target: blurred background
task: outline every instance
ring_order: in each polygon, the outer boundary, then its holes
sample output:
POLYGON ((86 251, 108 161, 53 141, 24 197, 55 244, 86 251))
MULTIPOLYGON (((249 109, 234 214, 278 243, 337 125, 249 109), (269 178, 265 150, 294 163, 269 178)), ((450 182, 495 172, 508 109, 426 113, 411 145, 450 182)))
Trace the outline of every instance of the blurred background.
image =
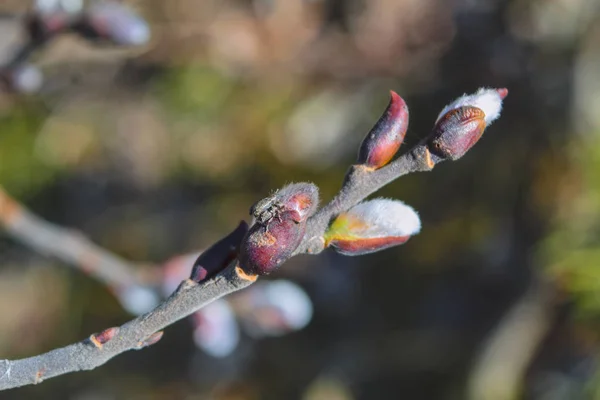
MULTIPOLYGON (((191 266, 193 255, 233 229, 252 203, 292 180, 316 182, 325 202, 338 191, 347 167, 355 161, 358 145, 385 108, 392 89, 408 102, 411 119, 404 150, 428 134, 441 108, 455 98, 483 86, 509 88, 502 116, 463 160, 441 164, 431 172, 408 175, 384 188, 379 195, 401 199, 421 213, 423 231, 403 246, 363 257, 344 257, 331 252, 294 258, 268 279, 272 285, 234 295, 201 315, 168 328, 159 344, 142 351, 125 353, 96 370, 59 377, 37 385, 0 393, 0 399, 216 399, 220 400, 507 399, 600 399, 600 119, 600 0, 126 0, 137 30, 130 43, 101 40, 88 30, 58 35, 22 60, 14 54, 36 38, 31 26, 51 27, 55 16, 97 8, 99 2, 3 0, 0 4, 0 59, 4 88, 0 95, 0 183, 4 190, 36 214, 54 224, 80 232, 95 243, 131 262, 137 273, 168 294, 191 266), (284 310, 266 304, 276 291, 278 303, 294 303, 284 310)), ((0 358, 23 358, 60 347, 133 317, 106 284, 50 255, 39 254, 7 229, 0 231, 0 358)), ((123 17, 123 42, 133 29, 123 17)))

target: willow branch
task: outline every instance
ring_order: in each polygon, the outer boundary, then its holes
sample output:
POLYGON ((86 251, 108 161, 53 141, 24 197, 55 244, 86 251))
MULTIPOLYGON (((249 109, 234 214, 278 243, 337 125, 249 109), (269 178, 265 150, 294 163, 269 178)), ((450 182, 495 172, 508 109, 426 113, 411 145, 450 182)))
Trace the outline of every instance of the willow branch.
POLYGON ((363 165, 353 165, 348 172, 341 190, 334 199, 320 209, 308 220, 306 232, 302 243, 294 253, 299 254, 305 253, 314 254, 321 253, 325 249, 323 238, 325 232, 331 220, 340 213, 346 211, 383 187, 398 178, 413 172, 426 171, 432 170, 436 163, 443 160, 430 153, 425 144, 421 143, 386 166, 376 170, 368 168, 363 165))
POLYGON ((135 266, 114 254, 92 243, 80 233, 57 226, 46 221, 32 213, 10 196, 0 187, 0 223, 9 234, 38 252, 55 257, 74 267, 79 268, 115 291, 139 283, 135 266))
POLYGON ((132 320, 117 328, 111 328, 77 343, 36 356, 18 360, 0 360, 0 390, 40 383, 46 379, 73 372, 93 369, 104 364, 114 357, 126 351, 140 349, 155 343, 160 339, 162 329, 190 315, 211 302, 223 296, 246 287, 254 282, 256 278, 245 275, 234 263, 224 271, 212 278, 199 284, 189 279, 183 282, 178 289, 164 302, 152 311, 132 320))

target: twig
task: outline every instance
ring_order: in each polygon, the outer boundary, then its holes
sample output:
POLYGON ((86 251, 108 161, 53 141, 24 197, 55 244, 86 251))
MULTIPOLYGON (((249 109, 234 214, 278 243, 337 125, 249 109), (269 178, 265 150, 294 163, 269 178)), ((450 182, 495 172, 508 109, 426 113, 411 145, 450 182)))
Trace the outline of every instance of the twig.
POLYGON ((0 223, 9 234, 42 254, 54 256, 72 266, 80 268, 85 272, 97 279, 115 291, 139 283, 135 267, 121 258, 94 244, 82 235, 76 232, 68 230, 52 224, 36 216, 11 197, 0 187, 0 223))
POLYGON ((159 337, 155 334, 173 323, 190 315, 211 302, 223 296, 246 287, 253 283, 255 279, 244 274, 234 263, 224 271, 213 278, 198 284, 190 280, 184 281, 175 293, 155 309, 111 331, 118 333, 101 341, 98 335, 92 335, 89 339, 33 357, 17 360, 5 360, 7 367, 0 382, 0 390, 40 383, 46 379, 76 371, 90 370, 102 365, 114 357, 128 350, 140 349, 156 342, 159 337))
MULTIPOLYGON (((258 213, 253 211, 258 223, 249 230, 245 223, 241 223, 236 230, 216 244, 196 261, 192 278, 184 281, 173 295, 153 310, 117 328, 110 328, 81 342, 34 357, 6 362, 11 367, 9 379, 0 380, 0 390, 40 382, 45 379, 70 372, 93 369, 124 351, 143 348, 158 341, 162 335, 159 330, 193 313, 214 300, 250 285, 258 278, 247 273, 267 274, 293 255, 304 253, 317 254, 325 248, 324 235, 332 218, 346 211, 385 185, 406 174, 418 171, 428 171, 445 159, 457 160, 477 141, 486 125, 498 117, 501 103, 507 92, 505 89, 494 90, 488 89, 471 96, 463 96, 455 108, 446 106, 444 117, 437 118, 434 142, 425 140, 387 166, 381 167, 389 160, 352 166, 338 195, 313 216, 306 220, 316 207, 317 187, 308 183, 289 185, 280 191, 277 199, 269 198, 258 213), (493 106, 489 122, 483 110, 473 113, 464 103, 470 101, 476 105, 493 106), (229 261, 234 250, 240 261, 236 260, 227 268, 219 272, 221 262, 229 261), (440 156, 432 154, 429 149, 432 144, 439 152, 440 156), (495 97, 496 103, 480 99, 495 97)), ((117 259, 81 238, 76 238, 30 214, 0 190, 0 221, 4 223, 8 230, 36 248, 56 254, 73 263, 80 263, 85 249, 102 255, 118 267, 111 270, 122 280, 134 279, 117 259), (72 247, 78 247, 79 251, 73 253, 72 247), (55 236, 62 238, 57 243, 55 236)), ((113 277, 102 265, 96 273, 109 283, 113 277)), ((384 136, 382 141, 375 143, 379 148, 389 146, 384 136)), ((383 118, 395 115, 386 112, 383 118)), ((396 142, 395 153, 401 143, 396 142)), ((398 101, 399 97, 395 95, 393 101, 398 101)))
POLYGON ((374 170, 361 165, 355 165, 351 167, 347 175, 342 188, 336 197, 320 209, 308 221, 305 235, 303 241, 294 253, 295 255, 304 253, 317 254, 324 250, 323 236, 332 218, 352 207, 387 184, 402 176, 413 172, 424 171, 430 171, 441 159, 430 153, 425 144, 417 144, 411 151, 404 154, 388 165, 380 169, 374 170))

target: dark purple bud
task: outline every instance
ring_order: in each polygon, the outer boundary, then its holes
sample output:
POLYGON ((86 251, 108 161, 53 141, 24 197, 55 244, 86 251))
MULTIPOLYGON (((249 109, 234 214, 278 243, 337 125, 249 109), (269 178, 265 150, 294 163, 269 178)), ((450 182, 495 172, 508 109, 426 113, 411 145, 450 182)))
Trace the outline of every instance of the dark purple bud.
POLYGON ((256 223, 252 226, 242 243, 239 260, 241 268, 246 274, 255 275, 265 275, 271 273, 290 257, 301 242, 305 232, 307 219, 315 212, 318 202, 318 188, 310 183, 299 183, 290 185, 278 191, 272 196, 256 203, 251 210, 256 219, 256 223))
POLYGON ((358 160, 358 164, 363 164, 371 168, 377 169, 386 165, 394 156, 398 151, 404 139, 407 130, 409 118, 408 107, 402 98, 395 91, 390 91, 391 95, 391 100, 386 110, 372 129, 364 139, 359 150, 358 160))
POLYGON ((196 282, 200 282, 215 275, 229 265, 233 260, 237 258, 242 240, 248 231, 248 226, 245 221, 241 221, 236 229, 202 253, 194 263, 190 278, 196 282))

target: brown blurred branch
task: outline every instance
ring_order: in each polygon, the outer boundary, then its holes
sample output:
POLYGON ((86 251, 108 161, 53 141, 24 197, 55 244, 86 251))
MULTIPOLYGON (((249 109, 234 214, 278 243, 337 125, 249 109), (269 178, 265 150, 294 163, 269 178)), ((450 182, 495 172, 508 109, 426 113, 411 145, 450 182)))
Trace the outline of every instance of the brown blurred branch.
POLYGON ((33 357, 17 360, 0 360, 0 390, 41 383, 43 380, 68 373, 84 370, 90 370, 102 365, 114 357, 126 351, 140 349, 156 343, 163 334, 159 331, 179 320, 185 318, 211 302, 223 296, 246 287, 253 283, 255 279, 244 274, 234 263, 224 271, 212 278, 199 284, 189 279, 183 282, 174 294, 152 311, 124 324, 118 328, 111 328, 80 342, 33 357))
POLYGON ((89 274, 115 291, 139 283, 139 278, 136 273, 136 267, 118 256, 92 243, 80 233, 57 226, 46 221, 32 213, 10 196, 0 187, 0 224, 11 236, 39 252, 43 254, 55 257, 89 274))

